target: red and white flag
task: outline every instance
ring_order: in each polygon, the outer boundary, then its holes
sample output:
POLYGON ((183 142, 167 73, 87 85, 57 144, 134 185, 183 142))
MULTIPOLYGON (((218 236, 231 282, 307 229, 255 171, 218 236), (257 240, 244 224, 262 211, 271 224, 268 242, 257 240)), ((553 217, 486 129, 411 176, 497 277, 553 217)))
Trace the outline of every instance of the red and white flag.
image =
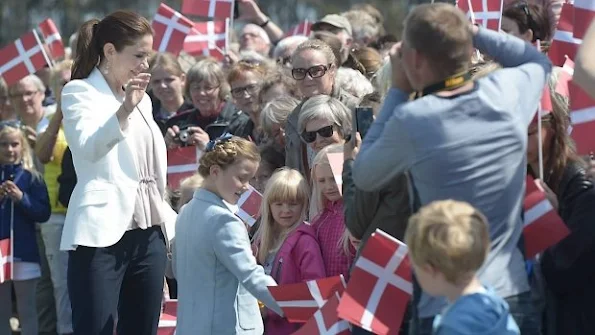
POLYGON ((292 334, 294 335, 347 335, 351 334, 349 323, 338 316, 337 310, 340 298, 338 293, 335 293, 325 302, 323 307, 315 312, 309 321, 297 331, 292 334))
POLYGON ((267 287, 283 311, 285 316, 290 322, 299 323, 307 322, 314 314, 317 311, 325 305, 325 303, 337 293, 340 295, 344 292, 346 285, 344 278, 340 275, 326 278, 293 284, 274 286, 267 287))
POLYGON ((524 223, 523 234, 525 249, 525 255, 528 259, 532 259, 538 254, 562 240, 569 234, 569 230, 557 213, 541 188, 531 176, 527 176, 526 183, 526 193, 524 201, 524 223))
POLYGON ((499 31, 501 26, 501 21, 503 5, 503 0, 458 0, 457 5, 467 16, 472 22, 492 30, 499 31))
POLYGON ((159 321, 157 335, 176 335, 177 315, 177 306, 178 302, 177 299, 171 299, 165 301, 162 313, 161 313, 159 321))
POLYGON ((411 269, 409 260, 407 246, 393 237, 380 230, 376 230, 369 239, 356 263, 346 290, 341 299, 338 309, 338 313, 340 317, 371 332, 382 335, 391 334, 398 334, 409 301, 413 290, 411 269))
POLYGON ((299 24, 293 27, 286 33, 285 37, 294 36, 304 36, 309 37, 311 32, 312 23, 310 22, 306 19, 306 20, 299 24))
POLYGON ((575 10, 572 4, 567 3, 562 6, 561 15, 551 44, 548 53, 548 55, 553 64, 557 66, 562 66, 566 60, 567 56, 574 60, 578 49, 583 40, 574 36, 574 25, 575 21, 574 18, 575 10))
POLYGON ((50 64, 48 57, 36 31, 34 30, 24 34, 14 42, 0 49, 0 74, 6 82, 9 87, 28 75, 33 74, 45 66, 50 64))
POLYGON ((582 40, 584 37, 590 24, 595 20, 595 0, 574 0, 574 29, 573 34, 574 38, 582 40))
POLYGON ((163 3, 161 3, 153 19, 152 26, 155 33, 153 45, 153 49, 159 52, 168 52, 177 56, 184 46, 184 40, 194 26, 193 22, 168 6, 163 3))
POLYGON ((12 250, 13 250, 10 237, 5 239, 0 240, 0 284, 12 280, 13 276, 13 263, 12 250))
POLYGON ((65 53, 63 42, 60 33, 52 19, 48 18, 39 24, 39 27, 43 37, 45 43, 48 47, 52 59, 56 60, 62 57, 64 57, 65 53))
POLYGON ((574 62, 570 58, 566 57, 566 60, 562 68, 562 71, 560 71, 558 77, 558 81, 555 88, 555 92, 565 97, 570 97, 569 90, 569 83, 571 82, 574 72, 574 62))
POLYGON ((573 130, 571 134, 572 137, 576 143, 576 150, 581 155, 591 154, 595 152, 595 100, 588 95, 584 90, 573 82, 569 82, 570 107, 571 111, 570 114, 573 130))
POLYGON ((223 19, 229 18, 233 17, 233 12, 234 0, 184 0, 182 6, 182 12, 187 15, 192 15, 212 18, 223 19))
POLYGON ((248 190, 242 194, 237 204, 238 208, 236 215, 239 217, 247 224, 251 227, 254 225, 260 216, 260 209, 262 201, 262 195, 256 189, 251 186, 250 185, 248 190))
POLYGON ((167 184, 173 191, 179 188, 181 180, 197 173, 199 156, 197 147, 193 146, 184 147, 173 149, 169 149, 167 152, 167 184))
POLYGON ((227 43, 227 29, 228 21, 210 21, 206 22, 199 22, 195 23, 193 28, 184 41, 184 51, 189 54, 194 56, 199 55, 205 55, 210 56, 210 51, 218 50, 222 54, 226 47, 227 43))
POLYGON ((338 187, 339 193, 343 194, 342 193, 342 189, 343 181, 342 177, 344 157, 343 153, 327 153, 327 158, 329 162, 335 181, 338 187))

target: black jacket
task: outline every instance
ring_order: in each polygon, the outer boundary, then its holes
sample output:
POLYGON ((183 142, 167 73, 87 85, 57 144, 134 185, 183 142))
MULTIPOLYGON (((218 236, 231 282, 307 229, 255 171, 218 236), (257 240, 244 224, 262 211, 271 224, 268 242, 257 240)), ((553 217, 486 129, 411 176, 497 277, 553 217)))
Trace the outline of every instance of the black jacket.
POLYGON ((200 115, 198 109, 194 108, 186 112, 181 113, 169 119, 166 124, 166 129, 175 125, 182 129, 191 126, 198 126, 207 132, 212 140, 216 138, 226 131, 236 136, 241 137, 248 138, 252 133, 254 125, 246 113, 237 110, 235 106, 230 102, 226 102, 221 112, 218 116, 205 118, 200 115))
POLYGON ((593 283, 595 276, 595 189, 592 181, 586 175, 585 169, 577 163, 572 163, 567 166, 558 190, 559 214, 570 230, 570 235, 543 253, 541 260, 541 268, 549 294, 547 300, 548 328, 544 330, 549 334, 595 334, 595 309, 593 305, 595 298, 595 287, 593 283))

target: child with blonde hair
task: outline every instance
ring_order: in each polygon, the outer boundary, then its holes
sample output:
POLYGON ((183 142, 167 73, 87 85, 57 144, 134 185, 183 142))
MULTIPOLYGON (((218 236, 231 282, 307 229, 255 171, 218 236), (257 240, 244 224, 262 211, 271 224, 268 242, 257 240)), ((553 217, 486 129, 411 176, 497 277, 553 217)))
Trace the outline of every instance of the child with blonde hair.
POLYGON ((345 227, 343 209, 343 199, 329 162, 328 154, 339 154, 341 165, 343 161, 343 144, 334 144, 323 148, 314 158, 311 171, 312 193, 309 216, 320 244, 327 277, 336 276, 342 274, 347 280, 349 275, 349 269, 355 257, 355 250, 349 242, 349 234, 345 227))
POLYGON ((416 278, 423 290, 430 295, 447 297, 450 304, 434 321, 434 334, 482 334, 487 335, 520 334, 519 329, 509 312, 509 308, 506 302, 481 284, 476 274, 484 262, 490 247, 490 242, 487 220, 484 215, 467 203, 450 200, 433 202, 421 208, 419 212, 410 218, 405 237, 409 250, 409 254, 416 278))
POLYGON ((32 152, 28 142, 19 122, 15 121, 2 121, 0 125, 0 240, 9 247, 8 239, 12 238, 13 248, 13 267, 12 280, 9 279, 0 284, 0 334, 11 334, 9 320, 12 315, 11 288, 16 292, 17 311, 21 327, 21 335, 38 335, 38 326, 36 304, 36 287, 38 279, 41 275, 40 258, 36 240, 35 224, 48 221, 51 211, 48 192, 42 176, 34 170, 32 152))
MULTIPOLYGON (((308 223, 304 222, 308 209, 309 195, 309 188, 306 181, 299 171, 287 168, 283 168, 273 174, 265 190, 261 207, 261 221, 258 235, 259 239, 257 256, 259 263, 263 265, 266 273, 272 276, 278 284, 292 284, 326 277, 324 265, 320 248, 314 229, 308 223)), ((295 331, 300 327, 273 313, 267 313, 266 326, 266 333, 270 335, 280 334, 278 335, 288 334, 295 331)))
POLYGON ((191 176, 184 179, 180 182, 179 193, 180 191, 180 199, 178 200, 177 207, 178 212, 185 204, 191 201, 195 191, 201 186, 204 179, 200 174, 195 174, 191 176))
POLYGON ((176 222, 176 237, 173 254, 173 267, 178 283, 178 303, 176 331, 181 334, 263 334, 264 330, 257 299, 280 315, 284 314, 268 289, 268 286, 276 286, 275 280, 266 274, 253 255, 247 231, 242 220, 231 211, 229 205, 236 205, 244 192, 248 191, 249 183, 257 171, 260 161, 260 157, 256 144, 244 139, 227 134, 208 143, 200 160, 198 172, 204 179, 200 188, 196 191, 192 200, 181 209, 176 222))

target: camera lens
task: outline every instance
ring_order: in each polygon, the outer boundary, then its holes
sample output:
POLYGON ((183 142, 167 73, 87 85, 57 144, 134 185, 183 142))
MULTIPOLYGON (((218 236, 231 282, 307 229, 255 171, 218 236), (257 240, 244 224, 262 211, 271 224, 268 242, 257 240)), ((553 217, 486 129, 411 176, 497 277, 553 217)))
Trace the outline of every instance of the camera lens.
POLYGON ((183 130, 179 132, 178 137, 181 143, 187 143, 189 139, 190 135, 188 130, 183 130))

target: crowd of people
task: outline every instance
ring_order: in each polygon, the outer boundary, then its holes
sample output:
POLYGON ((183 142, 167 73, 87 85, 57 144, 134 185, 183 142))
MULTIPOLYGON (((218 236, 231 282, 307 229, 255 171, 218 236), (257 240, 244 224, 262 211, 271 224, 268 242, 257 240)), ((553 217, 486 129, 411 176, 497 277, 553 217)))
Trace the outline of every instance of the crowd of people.
MULTIPOLYGON (((346 280, 363 247, 377 228, 408 244, 414 275, 414 290, 400 334, 595 334, 595 290, 590 284, 595 275, 595 231, 589 222, 595 196, 590 157, 579 156, 570 137, 569 97, 556 90, 562 68, 553 67, 546 54, 559 17, 559 7, 516 0, 504 6, 501 33, 473 25, 457 7, 443 3, 418 5, 406 17, 402 37, 385 32, 382 12, 365 3, 343 13, 327 15, 312 25, 311 36, 287 36, 256 6, 253 22, 245 25, 223 60, 154 52, 151 23, 132 11, 117 11, 103 18, 87 21, 73 37, 69 58, 7 87, 0 78, 0 240, 14 235, 14 280, 0 283, 0 335, 11 334, 11 317, 16 313, 22 335, 53 334, 101 335, 156 334, 164 298, 178 299, 176 334, 291 334, 302 326, 288 321, 267 287, 343 275, 346 280), (523 204, 526 175, 540 177, 540 143, 544 173, 539 183, 571 233, 534 259, 526 258, 523 247, 523 204), (167 150, 194 146, 200 153, 198 172, 173 189, 167 181, 167 150), (250 228, 232 210, 250 186, 263 194, 259 220, 250 228), (371 107, 375 119, 363 139, 355 110, 359 107, 371 107), (546 84, 554 107, 537 122, 535 115, 546 84), (341 158, 342 175, 335 174, 336 156, 341 158)), ((595 27, 592 23, 575 60, 574 81, 595 97, 595 27)), ((354 325, 351 334, 372 334, 354 325)))

